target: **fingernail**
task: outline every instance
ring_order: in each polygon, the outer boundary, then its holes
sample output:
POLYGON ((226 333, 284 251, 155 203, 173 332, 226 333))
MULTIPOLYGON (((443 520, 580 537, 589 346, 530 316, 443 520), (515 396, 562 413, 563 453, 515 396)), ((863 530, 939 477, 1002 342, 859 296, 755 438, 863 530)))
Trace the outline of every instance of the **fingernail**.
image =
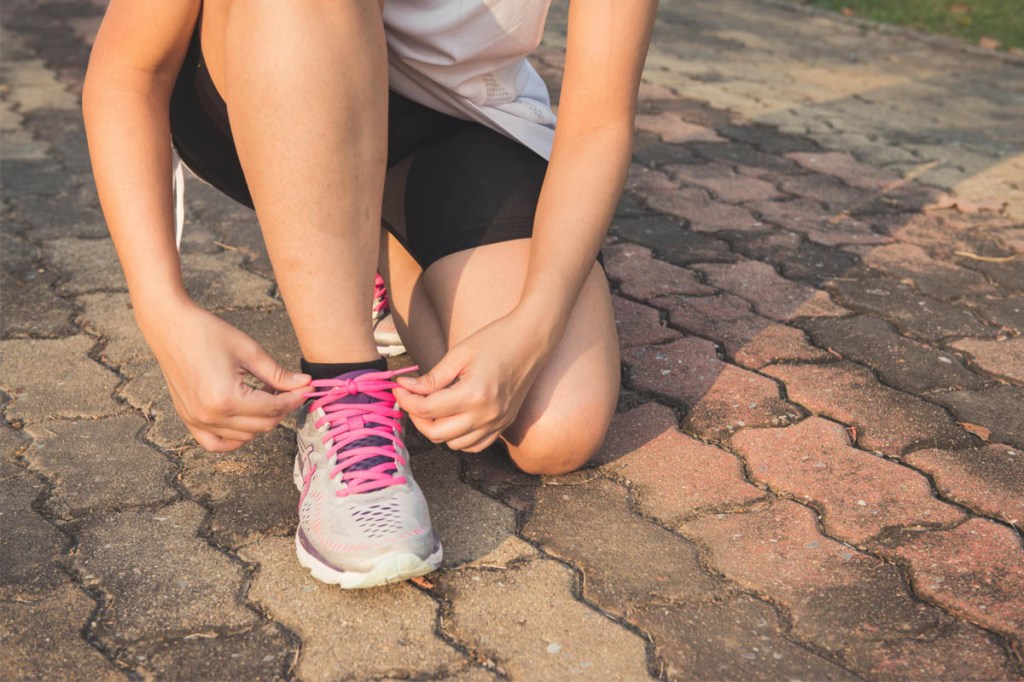
POLYGON ((411 385, 415 385, 417 379, 409 377, 397 377, 396 380, 399 384, 411 385))

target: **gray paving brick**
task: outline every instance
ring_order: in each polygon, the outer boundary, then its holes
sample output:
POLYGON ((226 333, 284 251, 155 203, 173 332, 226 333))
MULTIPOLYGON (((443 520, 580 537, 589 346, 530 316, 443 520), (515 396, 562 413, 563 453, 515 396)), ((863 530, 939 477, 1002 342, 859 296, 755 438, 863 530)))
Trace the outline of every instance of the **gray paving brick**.
POLYGON ((44 482, 36 475, 24 471, 19 475, 5 477, 0 483, 0 561, 0 599, 36 599, 61 585, 66 579, 57 564, 63 557, 69 541, 60 531, 31 508, 45 489, 44 482))

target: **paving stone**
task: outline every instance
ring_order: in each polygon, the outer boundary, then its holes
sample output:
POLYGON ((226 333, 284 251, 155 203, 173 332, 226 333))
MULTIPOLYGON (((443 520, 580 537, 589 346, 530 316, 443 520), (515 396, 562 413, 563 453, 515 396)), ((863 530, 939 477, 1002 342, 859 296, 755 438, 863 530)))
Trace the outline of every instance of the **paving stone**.
POLYGON ((1024 402, 1024 389, 1009 385, 998 385, 987 389, 975 391, 958 391, 934 395, 933 399, 949 408, 961 421, 990 428, 992 441, 1008 443, 1024 449, 1024 412, 1019 408, 1024 402))
POLYGON ((152 359, 152 354, 136 323, 128 294, 116 292, 86 294, 76 298, 76 303, 83 309, 77 320, 85 329, 101 338, 104 343, 99 355, 105 362, 118 368, 152 359))
POLYGON ((22 476, 27 472, 22 464, 21 455, 30 443, 23 435, 21 431, 17 431, 0 421, 0 480, 5 480, 9 478, 22 476))
POLYGON ((63 534, 32 509, 33 504, 45 490, 44 482, 32 473, 24 472, 20 475, 5 477, 0 483, 0 571, 0 599, 30 600, 46 594, 61 584, 65 579, 55 562, 63 556, 68 543, 63 534))
POLYGON ((715 341, 722 344, 730 358, 734 358, 763 333, 773 327, 782 326, 753 312, 749 303, 741 298, 727 294, 703 297, 675 296, 654 299, 651 303, 668 312, 670 322, 672 326, 715 341))
POLYGON ((582 595, 608 612, 628 617, 635 608, 648 601, 695 599, 716 589, 716 582, 701 568, 696 550, 688 541, 634 514, 628 507, 626 489, 610 481, 598 479, 577 485, 544 485, 539 488, 535 506, 523 529, 525 538, 538 544, 546 551, 578 567, 585 577, 582 586, 582 595), (623 543, 620 539, 629 537, 631 542, 623 543))
POLYGON ((141 443, 137 435, 146 425, 145 420, 133 414, 95 420, 77 421, 50 421, 25 428, 34 441, 25 456, 32 467, 47 476, 53 483, 53 490, 46 506, 63 519, 75 519, 104 511, 172 501, 178 494, 168 484, 176 468, 160 454, 141 443))
POLYGON ((627 189, 643 197, 650 208, 676 217, 687 222, 691 229, 698 232, 715 232, 724 230, 743 231, 760 229, 762 225, 745 209, 725 203, 712 200, 704 190, 680 187, 661 172, 635 166, 627 183, 627 189))
POLYGON ((764 377, 718 360, 713 342, 693 337, 685 337, 677 342, 653 348, 631 348, 623 353, 633 385, 642 390, 656 393, 683 406, 688 410, 683 427, 708 440, 720 439, 744 426, 776 426, 785 424, 798 418, 797 410, 781 398, 776 384, 764 377))
POLYGON ((102 640, 117 645, 143 639, 183 636, 195 632, 248 630, 258 622, 255 613, 240 604, 244 577, 242 568, 212 547, 196 534, 205 516, 204 510, 194 503, 180 502, 160 509, 121 512, 92 519, 81 528, 75 568, 87 583, 96 585, 106 594, 105 603, 95 626, 95 633, 102 640))
POLYGON ((625 348, 636 346, 651 345, 662 343, 679 337, 679 333, 666 327, 661 320, 657 309, 630 301, 613 295, 612 304, 620 347, 625 348))
POLYGON ((1009 636, 1020 647, 1024 646, 1024 554, 1019 537, 1012 529, 985 519, 974 518, 953 529, 909 534, 879 547, 877 551, 906 563, 914 589, 919 595, 972 622, 1009 636))
POLYGON ((276 305, 272 307, 263 309, 245 309, 219 312, 218 316, 256 340, 263 349, 283 367, 298 372, 300 368, 301 350, 290 321, 283 305, 276 305))
POLYGON ((805 236, 795 232, 776 230, 771 232, 753 235, 727 235, 734 249, 751 259, 767 263, 777 268, 786 278, 819 286, 832 279, 844 277, 860 261, 857 255, 811 242, 805 236))
MULTIPOLYGON (((99 207, 82 190, 66 189, 53 197, 30 195, 7 198, 9 211, 5 217, 10 231, 20 233, 33 240, 69 239, 104 240, 108 238, 108 231, 99 207)), ((111 261, 111 270, 116 274, 120 273, 115 261, 111 261)))
POLYGON ((693 266, 705 275, 713 286, 723 289, 751 302, 757 312, 766 317, 783 322, 802 317, 829 317, 840 316, 848 312, 831 301, 827 293, 783 278, 770 265, 755 261, 745 261, 737 264, 701 264, 693 266))
POLYGON ((984 447, 952 450, 930 448, 914 452, 903 458, 906 463, 932 476, 937 490, 947 498, 955 501, 978 513, 996 517, 1020 527, 1024 526, 1024 469, 1024 453, 1002 444, 991 444, 984 447))
POLYGON ((813 173, 802 175, 785 175, 778 178, 779 188, 785 193, 819 202, 832 212, 848 210, 872 196, 871 192, 848 185, 828 175, 813 173))
POLYGON ((747 482, 739 461, 729 452, 701 442, 677 431, 673 410, 654 403, 649 403, 615 416, 599 460, 609 474, 629 485, 630 493, 640 511, 669 526, 675 526, 684 518, 711 510, 731 510, 764 498, 765 493, 747 482))
POLYGON ((637 129, 648 131, 657 135, 665 142, 676 144, 696 141, 709 142, 719 142, 724 140, 716 134, 713 129, 687 122, 672 112, 663 112, 655 115, 647 114, 637 114, 635 124, 637 129))
POLYGON ((1004 297, 989 294, 980 296, 970 297, 962 301, 963 305, 977 312, 979 316, 993 323, 1010 329, 1019 334, 1024 332, 1024 294, 1004 297))
POLYGON ((784 155, 809 170, 837 177, 849 185, 868 190, 880 190, 899 180, 899 175, 869 166, 858 161, 851 154, 840 152, 795 152, 784 155))
POLYGON ((743 587, 768 596, 789 611, 794 636, 830 652, 842 654, 871 642, 928 636, 947 624, 948 618, 937 609, 916 602, 907 591, 899 572, 894 566, 822 536, 816 528, 814 511, 788 500, 779 500, 766 507, 745 513, 705 516, 683 525, 682 532, 707 548, 710 565, 743 587))
POLYGON ((756 122, 752 123, 745 122, 736 124, 729 124, 716 127, 717 131, 723 136, 749 144, 760 151, 772 154, 778 154, 795 151, 816 151, 820 148, 812 141, 804 137, 780 133, 777 127, 756 122))
POLYGON ((294 674, 296 678, 313 680, 358 678, 363 679, 387 676, 443 676, 465 667, 468 661, 434 634, 438 607, 431 598, 408 583, 363 590, 344 590, 318 582, 296 560, 293 538, 268 538, 243 548, 242 558, 260 564, 248 596, 276 621, 295 633, 303 642, 294 674))
POLYGON ((267 434, 261 434, 239 449, 226 453, 209 453, 200 448, 190 448, 182 456, 181 483, 192 495, 214 510, 209 522, 210 532, 216 543, 222 547, 236 548, 267 535, 290 535, 294 532, 297 516, 296 508, 298 496, 292 480, 292 468, 296 450, 294 431, 280 427, 267 434))
POLYGON ((850 446, 848 435, 840 424, 811 416, 795 425, 780 429, 747 429, 735 435, 730 444, 745 460, 752 479, 768 486, 774 491, 784 492, 809 502, 822 512, 822 524, 829 535, 859 546, 888 528, 897 526, 932 527, 957 523, 965 518, 963 512, 934 498, 927 479, 912 470, 850 446))
POLYGON ((887 384, 918 395, 937 390, 984 388, 991 381, 966 369, 955 354, 942 351, 900 336, 885 321, 867 315, 858 315, 846 318, 809 320, 804 326, 816 345, 833 349, 844 357, 874 369, 887 384))
POLYGON ((859 678, 831 662, 791 642, 784 636, 778 616, 768 604, 745 595, 730 595, 716 600, 681 604, 653 604, 641 607, 635 615, 638 625, 653 638, 656 655, 664 661, 664 676, 671 680, 777 680, 781 679, 854 680, 859 678))
POLYGON ((449 451, 436 448, 429 451, 416 453, 411 459, 416 479, 423 490, 428 502, 433 526, 439 535, 444 547, 444 566, 452 567, 489 557, 508 540, 516 535, 516 516, 515 511, 460 481, 460 461, 457 455, 449 451))
MULTIPOLYGON (((1024 290, 1024 260, 1018 256, 1012 260, 998 262, 982 261, 961 257, 957 258, 958 262, 967 269, 981 273, 990 280, 995 282, 1011 292, 1019 292, 1024 290)), ((997 253, 998 257, 1013 254, 997 253)))
POLYGON ((223 637, 208 633, 197 633, 202 636, 134 646, 127 660, 154 678, 190 682, 198 680, 270 680, 287 679, 286 673, 299 650, 277 627, 265 625, 243 634, 223 637))
POLYGON ((934 341, 953 336, 990 336, 994 331, 978 322, 971 314, 946 302, 922 294, 909 285, 885 278, 878 277, 870 270, 858 269, 829 283, 828 287, 836 296, 840 304, 850 309, 883 317, 901 330, 926 341, 934 341))
POLYGON ((755 169, 762 169, 766 174, 795 173, 795 167, 782 157, 772 154, 766 154, 747 144, 739 142, 730 142, 726 144, 709 144, 697 142, 688 145, 706 159, 723 161, 755 169))
POLYGON ((763 372, 784 381, 789 399, 815 413, 855 427, 857 432, 855 441, 858 446, 893 457, 899 457, 911 447, 920 445, 952 448, 969 447, 976 442, 968 433, 956 425, 946 412, 937 406, 896 390, 880 385, 869 370, 845 362, 826 365, 774 365, 763 368, 763 372))
POLYGON ((811 345, 802 331, 785 325, 770 324, 744 343, 733 358, 737 364, 752 369, 758 369, 777 362, 822 361, 831 358, 828 353, 811 345))
POLYGON ((1015 381, 1024 383, 1024 338, 1016 337, 1003 340, 963 339, 952 344, 953 347, 966 352, 972 356, 974 365, 989 373, 1005 377, 1015 381))
POLYGON ((144 434, 144 440, 164 449, 177 450, 195 444, 187 428, 176 412, 162 373, 155 359, 151 361, 133 364, 128 374, 132 378, 118 388, 118 394, 131 406, 139 410, 150 420, 152 425, 144 434))
POLYGON ((656 167, 671 163, 678 164, 691 163, 696 164, 705 163, 706 160, 695 154, 689 145, 665 144, 658 135, 647 131, 637 130, 634 135, 633 154, 633 161, 644 166, 656 167))
POLYGON ((464 470, 463 480, 487 495, 500 500, 520 514, 528 513, 533 506, 537 490, 541 483, 541 477, 524 473, 514 464, 503 447, 492 447, 482 453, 462 456, 464 470))
POLYGON ((627 680, 648 679, 644 641, 636 635, 592 610, 573 597, 573 576, 570 570, 555 561, 537 560, 502 571, 463 570, 446 573, 438 577, 437 590, 451 605, 444 622, 444 631, 468 648, 478 658, 489 661, 512 678, 547 679, 586 678, 597 675, 606 680, 627 680))
POLYGON ((734 262, 740 257, 731 251, 728 243, 709 235, 694 232, 662 216, 653 215, 623 219, 616 219, 611 228, 613 233, 628 241, 646 246, 651 249, 658 259, 681 266, 699 262, 734 262))
POLYGON ((0 319, 0 334, 3 338, 22 337, 56 337, 65 336, 75 333, 71 318, 74 308, 69 302, 55 294, 51 287, 57 276, 46 273, 31 273, 23 279, 6 271, 0 274, 0 288, 4 293, 4 308, 3 315, 0 319))
POLYGON ((8 418, 35 422, 50 418, 69 417, 95 418, 115 413, 120 407, 110 398, 118 381, 116 376, 86 356, 95 345, 95 340, 83 335, 54 340, 17 339, 0 342, 5 367, 0 386, 12 399, 5 410, 8 418), (54 376, 57 367, 61 370, 54 376))
POLYGON ((741 174, 728 164, 717 162, 700 165, 668 165, 664 170, 668 175, 683 186, 692 185, 709 191, 719 199, 730 203, 773 199, 781 196, 775 186, 761 179, 741 174))
POLYGON ((642 246, 624 243, 604 249, 605 265, 610 278, 619 283, 620 290, 628 296, 641 300, 672 293, 701 295, 714 293, 714 289, 700 283, 693 272, 652 258, 650 250, 642 246))
POLYGON ((870 245, 893 242, 892 238, 872 231, 869 225, 839 212, 826 210, 819 202, 808 199, 799 198, 785 201, 773 201, 761 200, 748 202, 744 206, 754 212, 762 221, 776 225, 783 229, 806 234, 810 240, 829 247, 851 244, 858 245, 870 245))
POLYGON ((7 680, 51 680, 66 679, 72 674, 78 679, 103 681, 128 679, 126 675, 107 661, 100 652, 82 639, 81 633, 96 604, 71 583, 64 582, 45 598, 38 601, 17 601, 4 603, 4 618, 0 620, 0 645, 5 653, 0 659, 0 678, 7 680))
POLYGON ((919 291, 942 300, 949 300, 965 294, 988 292, 991 288, 982 275, 958 266, 938 261, 930 257, 926 251, 920 247, 908 244, 891 244, 872 249, 864 258, 864 264, 901 280, 908 280, 919 291))

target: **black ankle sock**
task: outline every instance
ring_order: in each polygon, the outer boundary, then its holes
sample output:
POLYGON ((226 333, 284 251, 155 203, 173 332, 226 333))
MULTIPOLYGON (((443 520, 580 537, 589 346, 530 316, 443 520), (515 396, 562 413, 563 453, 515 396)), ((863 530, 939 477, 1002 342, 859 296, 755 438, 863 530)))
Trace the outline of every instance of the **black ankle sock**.
POLYGON ((382 357, 374 361, 350 363, 311 363, 302 358, 300 362, 302 372, 311 376, 314 380, 331 379, 348 372, 359 370, 387 371, 387 360, 382 357))

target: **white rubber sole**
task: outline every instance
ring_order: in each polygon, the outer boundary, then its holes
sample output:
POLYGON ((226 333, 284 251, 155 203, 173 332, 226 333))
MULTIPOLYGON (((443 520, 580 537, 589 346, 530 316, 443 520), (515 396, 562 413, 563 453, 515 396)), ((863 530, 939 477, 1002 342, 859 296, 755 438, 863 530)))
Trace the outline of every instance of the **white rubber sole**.
POLYGON ((406 353, 406 349, 404 345, 377 345, 377 350, 380 355, 384 357, 394 357, 406 353))
POLYGON ((323 563, 306 551, 296 533, 295 542, 297 555, 300 565, 308 569, 314 578, 325 583, 338 585, 344 589, 354 589, 367 588, 399 582, 431 573, 439 567, 443 558, 443 550, 440 546, 437 551, 425 560, 411 553, 397 553, 384 555, 378 559, 376 565, 369 571, 364 573, 348 571, 339 571, 323 563))

